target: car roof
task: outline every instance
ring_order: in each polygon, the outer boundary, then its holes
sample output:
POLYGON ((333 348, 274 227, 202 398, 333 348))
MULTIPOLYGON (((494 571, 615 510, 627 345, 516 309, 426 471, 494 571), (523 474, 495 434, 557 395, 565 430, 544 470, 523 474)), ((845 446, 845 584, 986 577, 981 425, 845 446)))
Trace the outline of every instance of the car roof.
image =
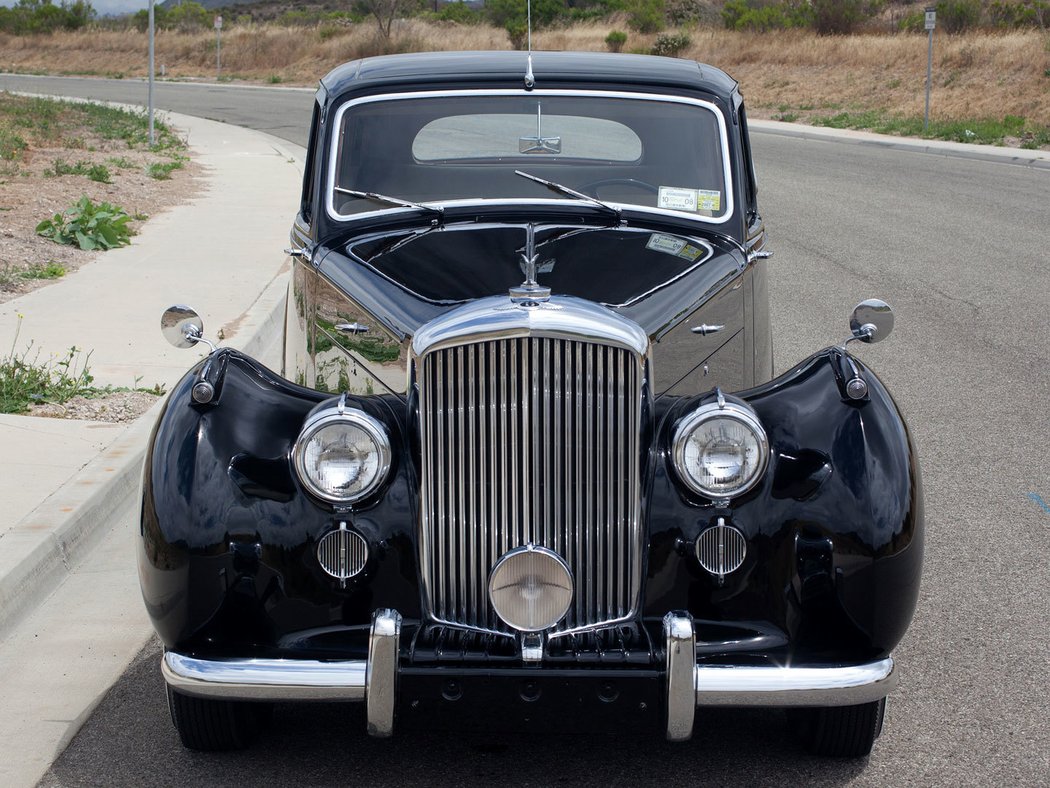
MULTIPOLYGON (((330 100, 349 93, 425 89, 437 86, 458 87, 522 88, 527 66, 527 53, 519 51, 463 51, 459 52, 429 52, 373 57, 349 62, 334 69, 322 79, 321 83, 330 100)), ((737 82, 718 68, 684 59, 641 55, 584 52, 532 52, 536 88, 555 87, 621 86, 626 89, 657 88, 668 90, 698 90, 713 94, 729 101, 737 86, 737 82)))

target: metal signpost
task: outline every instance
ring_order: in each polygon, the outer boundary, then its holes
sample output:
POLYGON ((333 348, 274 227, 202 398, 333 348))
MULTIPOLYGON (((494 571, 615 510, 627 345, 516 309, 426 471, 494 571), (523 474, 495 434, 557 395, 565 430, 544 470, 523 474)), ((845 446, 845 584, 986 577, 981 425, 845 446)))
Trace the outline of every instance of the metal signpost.
POLYGON ((154 0, 149 0, 148 15, 148 26, 149 30, 148 45, 148 121, 149 143, 151 147, 155 144, 154 125, 154 88, 155 66, 155 51, 154 0))
POLYGON ((930 106, 930 99, 932 75, 932 67, 933 35, 936 23, 936 9, 928 6, 925 10, 925 28, 928 32, 928 55, 924 125, 924 133, 928 131, 930 106))
POLYGON ((217 15, 214 20, 214 27, 216 31, 216 67, 217 79, 219 79, 221 75, 221 33, 223 20, 221 15, 217 15))

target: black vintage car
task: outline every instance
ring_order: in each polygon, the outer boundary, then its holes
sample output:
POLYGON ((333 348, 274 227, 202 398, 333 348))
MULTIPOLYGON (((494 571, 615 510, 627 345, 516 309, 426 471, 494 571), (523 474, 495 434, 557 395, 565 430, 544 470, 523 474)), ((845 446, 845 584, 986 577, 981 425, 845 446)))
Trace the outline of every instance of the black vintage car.
MULTIPOLYGON (((682 60, 625 55, 497 52, 420 54, 360 60, 332 70, 317 90, 300 210, 293 224, 284 367, 279 373, 232 349, 215 349, 174 388, 152 436, 145 473, 140 560, 143 597, 165 648, 162 666, 174 723, 186 747, 208 750, 245 746, 275 701, 362 701, 371 735, 391 736, 396 720, 450 718, 465 725, 494 714, 503 725, 544 726, 568 713, 633 731, 647 725, 674 740, 689 739, 697 706, 783 706, 812 751, 854 757, 871 751, 896 676, 892 654, 911 620, 921 573, 923 508, 918 462, 907 428, 887 389, 844 345, 823 349, 773 379, 765 242, 743 103, 737 84, 716 68, 682 60)), ((888 306, 873 299, 856 308, 847 342, 883 340, 893 325, 888 306)), ((164 329, 184 346, 206 341, 193 311, 175 307, 165 315, 164 329)))

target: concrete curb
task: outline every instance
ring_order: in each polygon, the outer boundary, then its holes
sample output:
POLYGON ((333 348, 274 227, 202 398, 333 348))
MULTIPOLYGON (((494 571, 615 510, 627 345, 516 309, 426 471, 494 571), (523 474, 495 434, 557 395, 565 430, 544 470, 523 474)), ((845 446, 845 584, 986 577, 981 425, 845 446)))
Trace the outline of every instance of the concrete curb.
MULTIPOLYGON (((21 553, 12 570, 0 575, 0 640, 4 637, 57 587, 100 540, 112 522, 112 516, 128 503, 129 498, 139 495, 147 440, 162 407, 163 399, 135 421, 107 448, 23 519, 5 536, 4 545, 7 554, 21 553)), ((282 271, 267 284, 246 315, 237 334, 228 344, 279 367, 288 275, 282 271)))
POLYGON ((922 153, 950 157, 1010 164, 1041 169, 1050 169, 1050 151, 1022 149, 885 135, 869 132, 818 127, 777 121, 755 120, 748 119, 748 128, 754 132, 811 140, 825 141, 874 146, 889 150, 922 153))

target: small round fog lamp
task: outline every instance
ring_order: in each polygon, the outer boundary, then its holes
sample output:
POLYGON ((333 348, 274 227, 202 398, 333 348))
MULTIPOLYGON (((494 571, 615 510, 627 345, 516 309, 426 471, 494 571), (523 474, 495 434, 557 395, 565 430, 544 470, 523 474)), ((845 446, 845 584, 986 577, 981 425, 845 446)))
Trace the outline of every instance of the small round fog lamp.
POLYGON ((564 560, 553 551, 539 546, 527 545, 510 551, 500 558, 492 570, 489 581, 489 592, 492 605, 499 618, 512 628, 524 632, 538 632, 551 628, 566 615, 573 596, 573 582, 570 570, 564 560))

